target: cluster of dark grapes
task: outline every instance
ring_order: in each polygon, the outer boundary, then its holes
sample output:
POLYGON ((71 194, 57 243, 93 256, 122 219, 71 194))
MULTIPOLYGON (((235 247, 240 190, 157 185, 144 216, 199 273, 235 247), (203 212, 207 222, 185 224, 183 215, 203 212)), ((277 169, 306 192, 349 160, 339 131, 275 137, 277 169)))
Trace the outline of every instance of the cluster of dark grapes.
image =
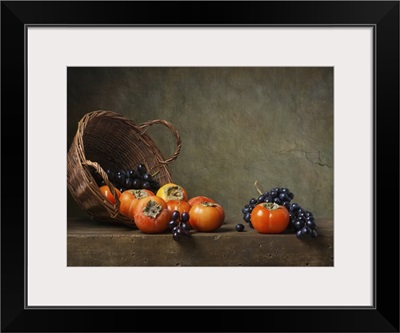
MULTIPOLYGON (((148 171, 144 164, 140 164, 135 167, 125 170, 116 170, 106 169, 105 171, 112 185, 122 192, 128 189, 147 189, 155 193, 157 192, 160 187, 160 183, 158 181, 154 180, 152 175, 148 171)), ((98 186, 106 185, 103 178, 96 169, 92 168, 92 174, 98 186)))
POLYGON ((260 191, 260 196, 257 198, 251 198, 247 204, 242 208, 243 220, 248 223, 250 228, 253 228, 251 221, 251 213, 255 206, 263 202, 272 202, 285 207, 289 211, 290 219, 288 229, 294 230, 297 238, 302 239, 307 237, 316 238, 317 236, 317 229, 314 217, 311 212, 306 210, 297 203, 292 202, 294 195, 288 188, 283 188, 275 187, 264 193, 260 191))
POLYGON ((178 241, 188 239, 191 237, 190 228, 188 224, 190 217, 188 212, 184 212, 181 214, 178 210, 174 210, 171 216, 171 220, 168 225, 169 230, 172 232, 173 240, 178 241))
POLYGON ((313 238, 317 238, 317 229, 314 217, 312 212, 306 210, 296 203, 292 203, 289 210, 290 216, 290 223, 291 227, 295 230, 297 238, 302 239, 309 237, 313 238))

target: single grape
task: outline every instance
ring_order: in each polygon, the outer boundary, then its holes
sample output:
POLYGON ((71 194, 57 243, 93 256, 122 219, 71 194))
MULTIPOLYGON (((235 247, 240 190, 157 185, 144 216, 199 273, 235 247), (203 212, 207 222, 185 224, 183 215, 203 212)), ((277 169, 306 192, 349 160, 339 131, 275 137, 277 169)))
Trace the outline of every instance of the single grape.
POLYGON ((290 206, 290 210, 294 212, 300 209, 301 208, 299 204, 297 203, 292 203, 290 206))
POLYGON ((125 186, 127 189, 131 189, 133 186, 133 179, 131 178, 126 178, 125 182, 125 186))
POLYGON ((178 210, 174 210, 172 213, 171 218, 171 220, 177 221, 180 217, 180 212, 178 210))
POLYGON ((182 234, 177 232, 173 232, 173 240, 178 241, 182 239, 182 234))
POLYGON ((301 229, 296 232, 296 237, 299 239, 303 239, 305 237, 304 234, 303 234, 301 229))
POLYGON ((295 228, 295 229, 299 229, 303 228, 304 224, 304 222, 300 220, 295 220, 293 224, 295 228))
POLYGON ((177 226, 177 222, 175 220, 171 220, 168 224, 168 229, 171 230, 175 227, 177 226))
POLYGON ((290 193, 290 192, 288 188, 282 188, 281 187, 280 192, 286 194, 290 193))
POLYGON ((125 184, 126 176, 125 174, 119 172, 116 176, 114 182, 117 186, 121 186, 121 185, 125 184))
POLYGON ((282 202, 289 201, 290 199, 287 195, 286 193, 280 193, 278 197, 279 197, 279 198, 282 202))
POLYGON ((260 203, 264 202, 264 201, 266 197, 265 195, 260 195, 257 200, 257 203, 260 203))
POLYGON ((236 231, 241 232, 243 231, 245 227, 244 226, 244 225, 240 223, 235 226, 236 231))
POLYGON ((181 221, 184 222, 188 222, 190 218, 189 213, 187 212, 183 212, 181 215, 181 221))
POLYGON ((147 189, 149 190, 151 189, 151 185, 149 181, 143 181, 142 183, 142 187, 143 189, 147 189))
POLYGON ((146 173, 142 175, 141 178, 141 179, 145 181, 149 181, 149 183, 152 179, 152 176, 148 173, 146 173))
POLYGON ((306 220, 306 224, 309 228, 314 229, 316 228, 316 225, 314 221, 310 220, 306 220))
POLYGON ((185 222, 181 222, 180 225, 182 229, 186 230, 190 230, 189 225, 185 222))
POLYGON ((308 226, 304 226, 301 230, 302 234, 306 235, 310 235, 311 234, 311 230, 308 226))
POLYGON ((141 189, 142 187, 142 181, 139 179, 134 179, 133 183, 132 185, 133 189, 141 189))
POLYGON ((245 222, 248 222, 249 223, 251 219, 251 214, 250 213, 246 213, 243 218, 245 222))
POLYGON ((132 179, 136 179, 138 176, 135 170, 133 169, 129 169, 127 172, 127 176, 132 179))
POLYGON ((274 190, 271 190, 270 192, 270 196, 271 198, 275 198, 278 194, 278 192, 274 190))
POLYGON ((245 214, 246 214, 252 211, 252 207, 249 205, 245 205, 242 209, 242 213, 245 214))
POLYGON ((147 169, 145 165, 144 164, 140 164, 137 166, 137 170, 140 175, 145 175, 143 174, 147 173, 147 169))

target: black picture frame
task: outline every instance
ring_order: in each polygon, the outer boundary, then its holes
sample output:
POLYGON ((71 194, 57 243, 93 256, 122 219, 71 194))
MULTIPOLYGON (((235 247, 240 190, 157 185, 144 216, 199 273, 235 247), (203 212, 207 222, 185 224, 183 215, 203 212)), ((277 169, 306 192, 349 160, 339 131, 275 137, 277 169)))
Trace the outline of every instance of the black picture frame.
MULTIPOLYGON (((1 8, 1 94, 2 161, 1 266, 1 332, 112 332, 135 331, 167 332, 171 331, 276 332, 399 332, 399 216, 398 211, 399 163, 399 1, 203 1, 172 2, 164 1, 1 1, 1 8), (25 294, 26 286, 26 206, 27 202, 26 183, 27 170, 26 159, 26 68, 25 39, 26 27, 30 25, 117 25, 122 24, 145 25, 227 25, 282 25, 305 26, 331 25, 350 26, 371 26, 374 30, 374 179, 374 283, 375 287, 374 306, 369 308, 336 307, 320 308, 301 307, 285 308, 217 308, 149 308, 141 309, 119 308, 27 308, 25 294), (25 210, 20 209, 23 201, 25 210)), ((345 191, 354 197, 360 194, 349 185, 345 191)))

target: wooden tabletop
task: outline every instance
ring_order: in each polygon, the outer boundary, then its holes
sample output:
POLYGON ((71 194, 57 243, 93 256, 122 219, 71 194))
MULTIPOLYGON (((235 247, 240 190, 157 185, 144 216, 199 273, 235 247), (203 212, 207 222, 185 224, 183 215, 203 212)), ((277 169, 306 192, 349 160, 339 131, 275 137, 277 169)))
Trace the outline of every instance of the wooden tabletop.
POLYGON ((69 218, 67 232, 67 260, 68 266, 334 266, 333 229, 333 220, 325 218, 316 218, 318 237, 314 239, 298 240, 294 233, 288 231, 282 234, 261 234, 249 227, 246 222, 229 220, 225 222, 221 228, 214 232, 209 233, 193 231, 189 240, 175 241, 169 231, 162 234, 144 234, 139 230, 125 225, 103 222, 99 222, 89 218, 69 218), (245 224, 245 230, 241 232, 236 231, 234 226, 238 223, 245 224))

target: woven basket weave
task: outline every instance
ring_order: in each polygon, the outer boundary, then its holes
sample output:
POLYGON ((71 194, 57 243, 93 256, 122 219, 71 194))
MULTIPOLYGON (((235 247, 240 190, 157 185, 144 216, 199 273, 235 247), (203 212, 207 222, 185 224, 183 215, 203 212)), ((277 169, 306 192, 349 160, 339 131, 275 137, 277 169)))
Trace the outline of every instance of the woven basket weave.
POLYGON ((143 163, 150 174, 154 175, 154 180, 158 181, 161 186, 172 181, 167 165, 178 157, 181 147, 181 140, 178 132, 167 120, 152 120, 138 125, 118 113, 100 110, 87 113, 79 122, 77 131, 67 155, 67 184, 69 192, 80 208, 85 211, 96 220, 127 225, 136 228, 135 222, 119 212, 120 204, 113 185, 109 180, 105 170, 126 170, 143 163), (170 158, 164 159, 163 155, 149 136, 145 133, 148 128, 156 123, 166 126, 173 134, 176 140, 176 145, 174 153, 170 158), (109 186, 116 200, 116 205, 112 204, 105 199, 92 175, 93 167, 103 177, 105 184, 109 186))

